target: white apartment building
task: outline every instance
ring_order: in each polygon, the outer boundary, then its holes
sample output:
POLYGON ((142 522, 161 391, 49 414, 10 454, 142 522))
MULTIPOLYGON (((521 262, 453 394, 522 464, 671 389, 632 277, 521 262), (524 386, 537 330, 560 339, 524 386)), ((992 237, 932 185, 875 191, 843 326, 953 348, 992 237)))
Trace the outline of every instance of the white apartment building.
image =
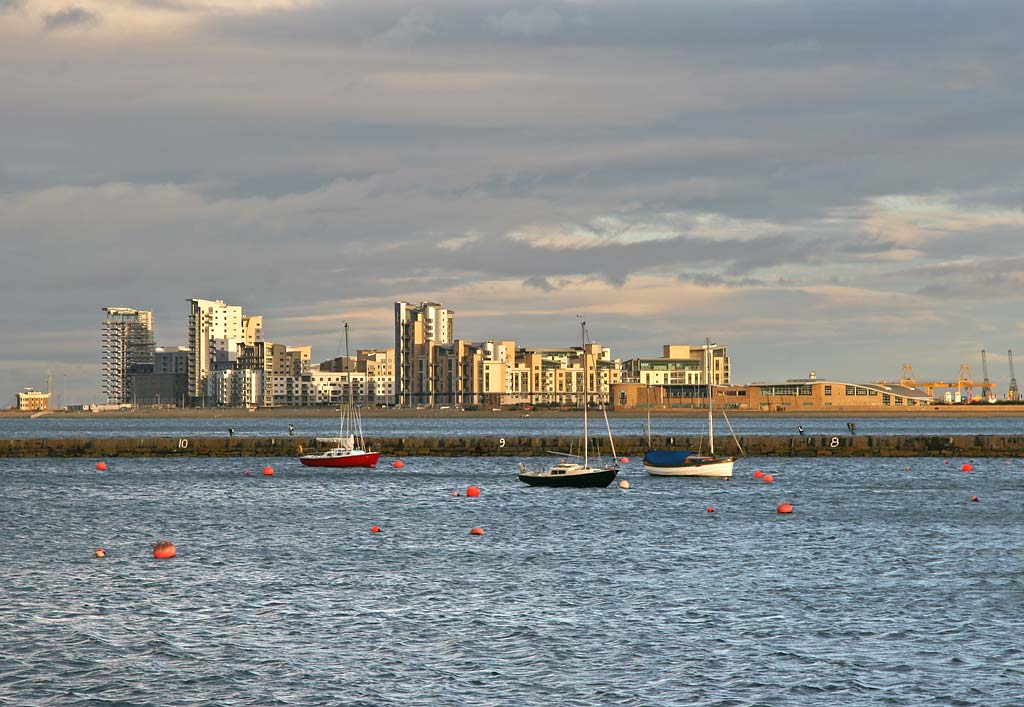
POLYGON ((188 375, 188 390, 194 400, 201 400, 210 394, 206 383, 211 372, 217 369, 217 360, 221 361, 221 371, 225 368, 225 361, 236 355, 238 345, 243 344, 251 346, 262 340, 262 316, 247 316, 243 314, 242 307, 227 305, 221 300, 189 299, 190 309, 188 323, 189 332, 188 339, 189 356, 188 375))
POLYGON ((106 316, 102 324, 102 388, 108 404, 133 403, 130 374, 139 366, 153 365, 155 345, 152 312, 122 307, 104 307, 106 316))

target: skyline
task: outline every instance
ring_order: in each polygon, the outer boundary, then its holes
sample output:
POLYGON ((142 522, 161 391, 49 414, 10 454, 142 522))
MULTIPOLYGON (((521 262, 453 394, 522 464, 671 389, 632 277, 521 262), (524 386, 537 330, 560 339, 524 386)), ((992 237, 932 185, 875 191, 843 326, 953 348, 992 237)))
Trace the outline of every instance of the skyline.
POLYGON ((113 0, 70 2, 0 0, 0 88, 7 99, 0 121, 0 240, 4 245, 4 328, 11 342, 0 359, 2 397, 66 377, 70 403, 99 398, 101 307, 124 306, 154 311, 158 345, 183 345, 188 297, 220 299, 266 317, 266 340, 313 346, 317 361, 337 356, 344 320, 350 322, 353 348, 393 347, 393 301, 438 301, 456 312, 456 337, 472 340, 506 338, 534 346, 572 343, 577 313, 617 358, 657 355, 663 344, 716 340, 729 346, 737 381, 818 377, 897 380, 906 361, 919 379, 954 379, 962 362, 981 379, 980 349, 1001 395, 1010 381, 1005 351, 1024 349, 1019 318, 1024 289, 1024 146, 1018 132, 1024 57, 1012 30, 1024 20, 1020 3, 779 2, 367 2, 113 0))

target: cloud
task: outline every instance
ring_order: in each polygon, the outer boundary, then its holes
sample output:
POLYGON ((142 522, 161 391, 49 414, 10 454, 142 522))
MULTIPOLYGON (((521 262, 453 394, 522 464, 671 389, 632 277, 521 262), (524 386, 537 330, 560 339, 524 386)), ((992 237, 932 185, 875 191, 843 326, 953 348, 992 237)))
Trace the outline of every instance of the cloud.
POLYGON ((98 23, 100 19, 98 15, 86 9, 75 6, 67 6, 54 13, 45 14, 43 18, 44 31, 50 32, 75 27, 83 27, 98 23))
POLYGON ((563 23, 561 15, 549 6, 538 6, 528 10, 524 10, 517 7, 499 15, 495 14, 487 17, 487 25, 500 35, 509 36, 521 36, 527 38, 549 35, 561 27, 563 23))

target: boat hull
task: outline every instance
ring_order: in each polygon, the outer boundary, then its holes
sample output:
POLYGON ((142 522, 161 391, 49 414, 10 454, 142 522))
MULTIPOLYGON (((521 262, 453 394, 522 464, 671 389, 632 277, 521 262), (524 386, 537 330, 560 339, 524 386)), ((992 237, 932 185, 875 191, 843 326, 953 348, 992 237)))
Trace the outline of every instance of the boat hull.
POLYGON ((565 473, 535 472, 522 472, 518 475, 519 480, 531 486, 554 487, 599 488, 607 487, 615 478, 618 472, 618 468, 595 469, 584 472, 565 473))
POLYGON ((657 465, 649 463, 645 456, 644 467, 648 474, 655 476, 697 477, 715 477, 724 478, 731 477, 733 472, 734 458, 730 457, 699 457, 695 455, 689 455, 682 463, 673 465, 657 465))
POLYGON ((347 468, 358 467, 375 467, 380 456, 379 452, 362 452, 360 453, 334 456, 308 455, 300 457, 300 461, 303 465, 313 467, 347 468))

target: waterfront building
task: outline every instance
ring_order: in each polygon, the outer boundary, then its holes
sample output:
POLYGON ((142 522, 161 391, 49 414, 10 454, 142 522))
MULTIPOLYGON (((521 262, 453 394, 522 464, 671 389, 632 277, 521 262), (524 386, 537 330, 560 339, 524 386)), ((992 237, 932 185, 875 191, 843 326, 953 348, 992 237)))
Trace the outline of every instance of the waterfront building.
POLYGON ((155 344, 152 312, 123 307, 103 307, 106 316, 102 324, 102 389, 108 404, 134 403, 131 374, 147 372, 146 366, 151 372, 154 359, 155 344))
POLYGON ((132 405, 151 406, 183 406, 188 398, 188 347, 155 347, 152 366, 138 366, 130 375, 132 391, 132 405))
MULTIPOLYGON (((803 379, 791 379, 781 382, 765 382, 731 386, 716 386, 712 389, 715 408, 769 412, 803 412, 869 409, 903 409, 930 405, 934 403, 933 397, 917 389, 901 385, 873 383, 866 384, 809 378, 803 379)), ((702 385, 661 385, 627 382, 611 386, 612 408, 616 410, 640 409, 699 408, 706 407, 706 387, 702 385)))
MULTIPOLYGON (((343 356, 320 363, 318 371, 325 373, 331 372, 344 373, 350 370, 353 374, 352 402, 361 405, 383 405, 390 406, 395 404, 395 360, 394 349, 361 349, 356 351, 356 355, 347 359, 343 356)), ((347 394, 343 401, 348 402, 347 394)))
MULTIPOLYGON (((237 355, 237 345, 242 344, 250 346, 262 341, 262 316, 245 316, 241 307, 228 305, 221 300, 189 299, 190 310, 188 321, 188 392, 194 403, 204 402, 208 395, 207 380, 211 372, 218 369, 216 362, 220 361, 220 370, 228 370, 228 362, 237 355)), ((214 384, 218 389, 222 389, 222 384, 214 384)))
POLYGON ((726 345, 710 344, 710 372, 705 357, 709 347, 705 345, 685 345, 669 344, 663 346, 663 356, 655 358, 636 358, 625 361, 622 366, 622 382, 656 385, 699 385, 707 383, 709 373, 713 385, 731 385, 731 363, 726 345))
POLYGON ((36 390, 33 388, 29 387, 16 394, 18 407, 18 411, 30 412, 45 411, 49 409, 49 403, 51 395, 49 392, 45 393, 36 390))
POLYGON ((438 346, 452 343, 454 339, 454 312, 437 303, 424 302, 417 306, 401 301, 395 303, 395 347, 394 351, 395 381, 395 391, 399 404, 404 406, 433 405, 437 380, 436 359, 436 350, 438 346))

